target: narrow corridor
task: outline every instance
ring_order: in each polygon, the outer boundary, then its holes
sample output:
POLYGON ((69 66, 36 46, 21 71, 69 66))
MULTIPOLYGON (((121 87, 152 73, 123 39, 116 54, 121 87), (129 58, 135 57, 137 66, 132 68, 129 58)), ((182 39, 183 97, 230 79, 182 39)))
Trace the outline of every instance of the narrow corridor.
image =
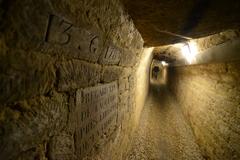
POLYGON ((130 0, 0 0, 0 160, 240 160, 240 13, 240 0, 130 0))
POLYGON ((141 116, 139 125, 134 136, 133 142, 130 153, 129 152, 128 160, 192 160, 196 160, 203 159, 200 153, 199 147, 194 140, 194 136, 190 127, 185 121, 181 110, 176 101, 168 90, 163 85, 155 84, 151 84, 150 88, 150 92, 141 116))

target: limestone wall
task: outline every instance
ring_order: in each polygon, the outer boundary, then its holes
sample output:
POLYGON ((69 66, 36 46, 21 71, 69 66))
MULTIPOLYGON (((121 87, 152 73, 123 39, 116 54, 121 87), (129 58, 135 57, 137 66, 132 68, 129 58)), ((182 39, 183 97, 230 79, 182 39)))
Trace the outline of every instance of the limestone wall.
POLYGON ((80 159, 87 157, 94 159, 123 159, 134 126, 137 121, 135 115, 137 110, 135 93, 136 85, 136 73, 143 49, 143 40, 119 2, 110 0, 43 0, 39 1, 33 0, 0 0, 0 108, 0 159, 28 160, 33 159, 65 160, 80 159))
MULTIPOLYGON (((153 56, 152 52, 153 48, 145 48, 143 52, 141 60, 138 67, 137 66, 136 75, 136 89, 135 93, 136 99, 136 107, 134 113, 134 124, 138 124, 140 120, 138 119, 140 118, 143 107, 145 104, 146 99, 148 95, 150 79, 151 65, 152 60, 153 56)), ((138 127, 138 125, 135 125, 130 128, 138 127)))
POLYGON ((175 95, 183 111, 186 118, 191 125, 195 135, 196 140, 200 147, 205 158, 210 159, 226 160, 227 159, 239 159, 240 157, 240 105, 240 61, 235 61, 237 62, 221 63, 176 67, 169 68, 169 85, 171 90, 175 95))

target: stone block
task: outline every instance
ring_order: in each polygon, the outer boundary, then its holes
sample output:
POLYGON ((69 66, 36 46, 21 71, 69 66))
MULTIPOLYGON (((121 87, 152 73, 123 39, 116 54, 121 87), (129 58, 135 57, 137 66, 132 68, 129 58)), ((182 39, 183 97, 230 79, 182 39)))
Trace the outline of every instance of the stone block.
POLYGON ((103 71, 101 79, 101 81, 106 82, 110 82, 116 80, 117 80, 122 77, 124 77, 130 74, 131 72, 131 68, 120 67, 116 66, 105 66, 104 68, 103 66, 103 71))
POLYGON ((105 45, 105 49, 103 50, 102 54, 99 59, 99 63, 102 64, 118 64, 122 55, 122 50, 119 48, 110 43, 106 43, 105 45))
POLYGON ((49 151, 48 149, 49 155, 49 156, 51 159, 52 160, 76 160, 76 158, 74 154, 75 152, 74 139, 72 135, 69 135, 65 133, 66 134, 61 134, 53 137, 50 142, 49 147, 49 151))
POLYGON ((123 124, 128 116, 128 103, 129 93, 130 92, 126 91, 124 92, 119 96, 119 100, 118 113, 118 117, 117 121, 118 125, 125 126, 124 124, 123 124))
POLYGON ((0 78, 1 83, 0 86, 0 103, 8 103, 20 100, 47 93, 53 86, 55 81, 55 77, 56 77, 54 68, 53 63, 53 59, 49 56, 38 53, 26 53, 22 50, 9 50, 8 54, 0 55, 0 71, 1 69, 0 78))
POLYGON ((42 52, 47 53, 59 55, 59 54, 64 56, 67 58, 74 58, 96 62, 98 59, 100 55, 103 46, 102 42, 103 42, 102 36, 92 29, 86 29, 86 27, 82 26, 83 27, 78 27, 68 20, 64 18, 54 15, 49 15, 48 21, 48 25, 45 37, 45 41, 44 42, 39 48, 42 52))
POLYGON ((133 75, 132 73, 129 77, 128 75, 129 86, 129 90, 132 90, 130 91, 134 90, 134 89, 136 85, 136 80, 134 72, 133 75))
POLYGON ((121 59, 119 63, 120 66, 132 67, 133 66, 136 64, 137 60, 139 60, 139 58, 135 55, 137 54, 135 54, 129 50, 124 50, 121 56, 121 59))
POLYGON ((120 78, 118 82, 119 84, 119 93, 121 94, 126 91, 129 90, 129 84, 128 77, 124 77, 126 78, 120 78))
MULTIPOLYGON (((4 33, 6 38, 7 44, 11 48, 18 48, 29 50, 35 50, 54 55, 62 55, 68 58, 77 58, 94 62, 96 62, 103 48, 103 42, 106 41, 105 37, 121 48, 129 48, 133 52, 140 53, 140 51, 143 47, 143 41, 140 34, 134 26, 133 22, 124 11, 125 10, 121 7, 121 2, 113 1, 106 1, 102 2, 94 0, 90 3, 86 3, 83 1, 65 1, 61 0, 57 2, 55 1, 43 0, 36 4, 34 0, 17 0, 6 3, 4 1, 6 8, 1 7, 0 10, 1 28, 4 28, 4 33)), ((112 61, 106 63, 116 63, 116 61, 111 60, 112 61)))
POLYGON ((96 83, 100 82, 100 78, 101 66, 77 60, 73 60, 69 61, 60 63, 58 70, 59 78, 58 83, 58 87, 59 91, 67 91, 92 85, 96 84, 96 83))
POLYGON ((19 154, 16 160, 31 160, 36 159, 47 160, 46 154, 47 150, 47 145, 44 141, 44 143, 40 144, 36 147, 30 149, 19 154))
POLYGON ((3 118, 1 119, 1 123, 0 127, 3 132, 1 133, 0 146, 1 151, 0 154, 1 159, 15 159, 20 153, 28 150, 35 147, 40 143, 47 140, 51 136, 56 134, 65 127, 67 120, 68 108, 66 102, 67 98, 57 93, 52 93, 51 98, 47 98, 42 96, 19 103, 14 106, 5 107, 2 111, 3 118))
MULTIPOLYGON (((53 1, 44 0, 36 4, 34 0, 24 0, 20 1, 19 0, 7 3, 9 10, 5 11, 6 15, 3 20, 3 26, 5 30, 4 32, 6 39, 7 44, 10 48, 14 48, 40 52, 49 54, 54 55, 60 55, 66 58, 77 58, 90 61, 96 62, 101 52, 103 44, 102 33, 98 31, 93 27, 86 23, 83 23, 83 18, 76 20, 74 17, 73 13, 66 13, 61 6, 65 2, 59 2, 57 3, 53 1), (71 19, 67 18, 71 16, 71 19)), ((75 5, 82 5, 82 2, 76 2, 75 5)))

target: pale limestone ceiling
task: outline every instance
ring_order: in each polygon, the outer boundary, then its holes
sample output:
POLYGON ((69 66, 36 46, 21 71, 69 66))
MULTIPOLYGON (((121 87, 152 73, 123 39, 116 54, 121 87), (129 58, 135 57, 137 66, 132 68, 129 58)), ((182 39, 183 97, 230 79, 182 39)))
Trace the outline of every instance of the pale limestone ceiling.
POLYGON ((186 40, 183 38, 181 38, 177 35, 181 35, 186 37, 197 38, 221 32, 228 29, 232 29, 239 28, 240 24, 240 0, 122 0, 126 9, 133 20, 135 25, 141 34, 145 42, 145 46, 157 46, 171 44, 186 40))

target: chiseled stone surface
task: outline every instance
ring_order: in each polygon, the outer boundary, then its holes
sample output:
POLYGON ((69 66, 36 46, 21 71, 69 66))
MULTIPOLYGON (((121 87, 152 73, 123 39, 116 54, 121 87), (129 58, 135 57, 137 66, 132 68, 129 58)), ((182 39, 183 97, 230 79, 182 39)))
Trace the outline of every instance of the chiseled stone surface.
POLYGON ((73 135, 72 135, 65 133, 61 133, 57 135, 52 137, 49 143, 49 151, 48 149, 49 158, 52 160, 69 160, 76 159, 75 154, 74 156, 75 149, 74 144, 74 140, 73 135))
POLYGON ((96 83, 100 82, 100 78, 101 66, 99 65, 89 63, 82 61, 76 60, 72 60, 70 61, 64 62, 59 65, 58 76, 58 87, 60 91, 66 91, 70 90, 84 87, 96 84, 96 83))
POLYGON ((106 43, 105 45, 106 45, 105 49, 103 50, 102 54, 99 59, 99 63, 102 64, 114 65, 115 63, 115 65, 119 64, 120 59, 122 59, 123 54, 123 50, 117 47, 110 43, 106 43))
POLYGON ((131 67, 135 65, 137 63, 138 59, 137 54, 133 52, 132 52, 129 50, 124 50, 123 55, 122 53, 121 59, 119 65, 122 66, 131 67))
POLYGON ((123 77, 125 78, 120 78, 119 81, 119 92, 120 94, 126 91, 127 90, 129 90, 129 81, 128 77, 123 77))
MULTIPOLYGON (((120 95, 118 91, 120 86, 122 94, 127 91, 127 83, 131 84, 131 88, 133 92, 136 85, 134 79, 138 61, 143 49, 143 41, 138 31, 118 0, 74 0, 64 1, 44 0, 37 2, 33 0, 0 0, 0 82, 0 159, 9 160, 31 160, 36 159, 47 160, 78 160, 86 158, 91 159, 113 160, 121 159, 125 155, 132 132, 131 128, 135 125, 135 121, 118 119, 119 123, 117 123, 118 115, 131 114, 130 110, 119 110, 119 101, 120 95)), ((124 108, 135 108, 134 93, 132 99, 127 96, 127 103, 124 104, 124 108)))
POLYGON ((36 53, 27 53, 23 50, 8 49, 6 54, 0 54, 0 82, 1 80, 0 87, 0 101, 2 104, 16 101, 47 93, 53 87, 55 80, 54 60, 50 56, 44 55, 40 53, 34 52, 36 53))
POLYGON ((223 160, 228 159, 240 159, 240 130, 239 126, 240 122, 240 87, 240 62, 236 60, 236 62, 189 66, 183 67, 170 68, 169 73, 170 74, 169 81, 171 90, 176 96, 180 104, 186 118, 190 123, 195 135, 197 143, 198 143, 202 151, 203 156, 207 159, 219 159, 223 160))
POLYGON ((125 68, 117 66, 107 66, 103 67, 102 75, 101 80, 101 81, 105 82, 109 82, 120 79, 122 77, 124 77, 130 75, 132 70, 131 69, 133 68, 125 68))
POLYGON ((108 143, 109 137, 117 127, 116 123, 118 103, 118 90, 117 81, 109 83, 87 88, 82 90, 78 90, 76 94, 76 108, 74 112, 76 119, 74 123, 76 127, 75 133, 76 153, 79 160, 81 158, 90 152, 95 147, 101 148, 104 147, 104 143, 108 143))
POLYGON ((135 53, 140 53, 143 45, 143 41, 140 35, 134 26, 132 21, 124 11, 118 1, 105 0, 103 1, 92 0, 68 1, 61 0, 57 2, 52 0, 44 0, 38 3, 33 0, 26 0, 22 1, 18 0, 11 3, 4 3, 6 8, 8 9, 4 15, 2 26, 4 33, 3 37, 4 37, 8 46, 31 50, 36 50, 53 55, 61 55, 67 58, 76 58, 85 60, 95 62, 103 51, 104 47, 108 47, 108 45, 103 46, 104 41, 109 41, 118 47, 126 49, 126 48, 135 53))
POLYGON ((0 122, 1 128, 0 151, 1 149, 0 155, 1 159, 16 159, 20 153, 30 150, 36 147, 49 139, 49 137, 56 134, 65 127, 67 120, 68 109, 67 104, 67 98, 57 93, 51 93, 50 98, 42 96, 31 99, 30 100, 22 101, 14 105, 7 106, 1 109, 1 117, 0 122))

